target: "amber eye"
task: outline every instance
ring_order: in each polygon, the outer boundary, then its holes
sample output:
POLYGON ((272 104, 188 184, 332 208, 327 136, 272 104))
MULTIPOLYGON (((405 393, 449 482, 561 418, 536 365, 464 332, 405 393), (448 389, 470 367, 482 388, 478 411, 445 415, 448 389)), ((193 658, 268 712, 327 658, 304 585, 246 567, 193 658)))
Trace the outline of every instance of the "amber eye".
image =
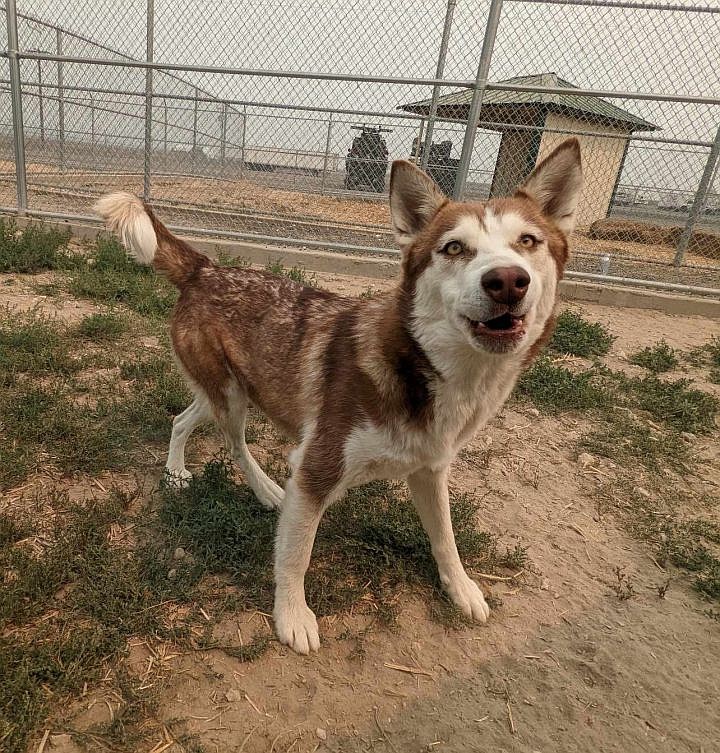
POLYGON ((537 239, 533 236, 529 234, 523 234, 519 240, 519 244, 524 248, 530 248, 534 247, 537 243, 537 239))
POLYGON ((455 256, 459 254, 463 251, 463 247, 458 241, 452 241, 444 246, 443 251, 447 254, 451 256, 455 256))

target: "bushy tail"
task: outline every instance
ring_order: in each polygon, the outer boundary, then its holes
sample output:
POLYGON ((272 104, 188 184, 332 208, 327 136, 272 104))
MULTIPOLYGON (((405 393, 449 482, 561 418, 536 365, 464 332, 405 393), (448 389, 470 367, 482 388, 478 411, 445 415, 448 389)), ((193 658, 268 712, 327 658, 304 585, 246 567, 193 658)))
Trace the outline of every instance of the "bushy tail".
POLYGON ((151 265, 159 272, 163 273, 172 283, 181 289, 202 267, 210 265, 209 259, 175 236, 157 219, 151 209, 135 196, 129 193, 119 192, 102 196, 93 207, 94 211, 103 218, 108 228, 117 234, 126 248, 140 264, 151 265))

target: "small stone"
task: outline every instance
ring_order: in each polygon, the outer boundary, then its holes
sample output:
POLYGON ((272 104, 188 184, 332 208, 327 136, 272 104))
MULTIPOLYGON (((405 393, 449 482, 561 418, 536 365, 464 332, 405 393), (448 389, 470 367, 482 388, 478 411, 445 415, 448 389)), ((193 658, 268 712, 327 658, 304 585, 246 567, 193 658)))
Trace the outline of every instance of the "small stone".
POLYGON ((593 465, 595 462, 595 457, 588 453, 581 453, 578 457, 578 461, 580 465, 584 468, 593 465))
POLYGON ((549 590, 550 586, 550 582, 548 578, 543 578, 540 587, 541 590, 549 590))
POLYGON ((181 547, 177 547, 174 551, 173 555, 173 559, 177 560, 181 560, 185 558, 186 554, 185 550, 181 547))
POLYGON ((532 416, 537 417, 540 415, 540 411, 536 408, 532 407, 530 407, 526 409, 527 413, 532 416))
POLYGON ((683 439, 688 442, 691 443, 697 440, 697 436, 694 434, 690 432, 682 432, 681 435, 682 439, 683 439))
POLYGON ((167 575, 168 579, 174 579, 177 575, 177 571, 174 567, 173 569, 169 570, 167 575))
POLYGON ((316 730, 316 734, 319 739, 323 741, 327 739, 327 733, 325 729, 321 728, 317 728, 316 730))
POLYGON ((228 702, 233 703, 240 701, 243 697, 241 693, 236 689, 231 689, 225 692, 225 697, 228 702))
POLYGON ((642 487, 638 486, 634 487, 634 492, 643 497, 649 500, 652 496, 650 492, 642 487))

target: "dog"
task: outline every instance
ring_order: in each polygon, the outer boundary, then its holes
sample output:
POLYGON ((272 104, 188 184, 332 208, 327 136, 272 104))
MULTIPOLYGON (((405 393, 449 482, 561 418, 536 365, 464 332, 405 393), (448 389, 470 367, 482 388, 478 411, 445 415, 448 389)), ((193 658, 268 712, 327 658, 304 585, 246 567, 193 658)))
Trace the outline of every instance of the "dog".
POLYGON ((320 646, 317 621, 305 600, 304 582, 318 525, 325 510, 351 487, 378 479, 406 479, 419 517, 429 537, 441 583, 452 602, 469 618, 485 623, 490 612, 480 587, 466 573, 456 550, 450 515, 447 473, 455 456, 502 407, 523 369, 529 365, 553 331, 558 283, 568 258, 568 245, 582 188, 580 145, 574 137, 561 143, 510 197, 463 203, 449 200, 431 178, 408 160, 392 164, 389 197, 392 228, 402 253, 399 280, 391 293, 365 300, 347 298, 253 269, 220 267, 172 234, 138 198, 126 193, 105 194, 94 207, 139 263, 152 265, 181 291, 170 325, 175 356, 196 399, 173 421, 166 472, 182 481, 190 478, 183 459, 187 438, 200 423, 214 421, 221 431, 229 451, 261 504, 280 509, 276 538, 274 622, 278 640, 304 655, 320 646), (298 445, 289 455, 291 473, 284 490, 266 475, 249 451, 244 437, 248 406, 256 406, 298 445))

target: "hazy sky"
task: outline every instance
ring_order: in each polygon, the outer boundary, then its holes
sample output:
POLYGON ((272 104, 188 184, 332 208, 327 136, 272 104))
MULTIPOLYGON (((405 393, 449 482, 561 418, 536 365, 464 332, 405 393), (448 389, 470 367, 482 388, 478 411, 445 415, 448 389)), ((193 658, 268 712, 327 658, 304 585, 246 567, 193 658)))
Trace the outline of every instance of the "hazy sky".
MULTIPOLYGON (((258 0, 250 2, 155 0, 155 60, 185 63, 286 70, 304 70, 412 77, 433 77, 446 6, 445 0, 258 0)), ((720 97, 720 14, 548 5, 505 0, 491 71, 491 80, 552 70, 579 86, 603 89, 664 92, 720 97)), ((402 103, 430 97, 430 87, 287 80, 207 74, 182 74, 183 78, 221 97, 256 101, 392 112, 402 103)), ((134 57, 145 56, 145 1, 18 0, 18 11, 58 24, 134 57)), ((631 149, 624 182, 651 182, 688 189, 696 181, 704 159, 703 152, 685 146, 659 149, 631 149)), ((720 122, 720 107, 619 100, 614 103, 660 126, 659 136, 711 140, 720 122)), ((475 77, 489 3, 482 0, 458 0, 444 77, 465 80, 475 77)), ((324 123, 258 119, 247 131, 254 143, 312 150, 324 150, 327 129, 324 123)), ((143 90, 143 72, 66 66, 65 83, 143 90)), ((54 34, 25 22, 20 29, 21 47, 54 50, 54 34)), ((392 157, 406 155, 416 126, 397 123, 388 141, 392 157)), ((478 137, 474 167, 492 169, 497 137, 478 137)), ((334 127, 332 149, 343 155, 351 139, 348 123, 334 127)), ((67 39, 65 54, 98 55, 98 50, 67 39)), ((190 92, 162 76, 157 76, 156 91, 190 92)), ((206 132, 214 133, 216 115, 203 115, 206 132)), ((454 153, 459 153, 462 136, 453 133, 454 153)), ((720 0, 708 2, 720 10, 720 0)))

